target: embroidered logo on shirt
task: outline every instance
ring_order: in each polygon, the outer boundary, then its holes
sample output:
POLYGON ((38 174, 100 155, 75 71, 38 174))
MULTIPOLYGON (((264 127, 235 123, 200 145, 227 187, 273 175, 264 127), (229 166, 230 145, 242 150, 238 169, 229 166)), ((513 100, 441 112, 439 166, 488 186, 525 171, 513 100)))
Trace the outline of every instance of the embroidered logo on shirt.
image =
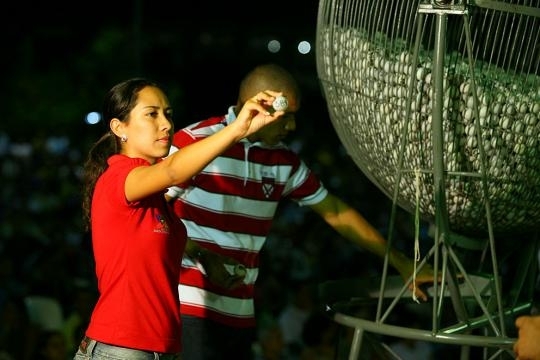
POLYGON ((263 175, 262 180, 262 189, 264 194, 266 198, 269 198, 272 194, 274 190, 275 178, 266 176, 263 175))
POLYGON ((159 214, 155 215, 155 216, 158 223, 154 229, 154 232, 161 233, 169 233, 169 227, 167 223, 166 219, 163 215, 159 214))

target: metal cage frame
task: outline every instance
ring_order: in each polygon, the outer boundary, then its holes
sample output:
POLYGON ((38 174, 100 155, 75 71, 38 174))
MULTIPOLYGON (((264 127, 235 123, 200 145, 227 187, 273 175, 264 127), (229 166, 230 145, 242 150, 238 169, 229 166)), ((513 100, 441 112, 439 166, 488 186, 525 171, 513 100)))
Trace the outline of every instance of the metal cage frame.
MULTIPOLYGON (((478 143, 482 141, 479 129, 479 100, 477 95, 473 60, 472 37, 469 25, 469 11, 472 6, 540 18, 540 8, 489 0, 476 0, 474 4, 463 1, 420 1, 417 10, 417 26, 412 61, 415 69, 423 32, 422 24, 425 17, 435 17, 432 75, 433 99, 431 127, 433 166, 429 173, 433 178, 433 195, 435 212, 432 220, 434 242, 429 251, 418 264, 418 272, 429 260, 433 260, 436 278, 441 275, 441 283, 435 282, 430 290, 432 323, 429 329, 419 329, 393 325, 389 321, 389 317, 397 304, 405 300, 408 286, 414 280, 414 276, 400 286, 393 277, 388 275, 388 253, 385 259, 380 283, 370 283, 360 279, 324 283, 320 285, 321 296, 327 303, 329 313, 336 322, 355 329, 349 355, 350 360, 359 358, 364 331, 391 336, 461 346, 461 359, 469 359, 471 346, 484 348, 484 357, 492 359, 504 356, 512 357, 512 346, 515 339, 508 335, 508 323, 513 317, 530 311, 533 305, 533 292, 536 284, 538 241, 535 228, 529 229, 533 237, 522 242, 516 253, 521 261, 515 272, 510 289, 504 293, 501 283, 500 263, 506 254, 498 254, 493 223, 488 187, 486 157, 480 145, 479 150, 480 158, 479 173, 459 174, 479 178, 485 201, 484 206, 487 227, 480 237, 463 235, 453 231, 448 214, 446 183, 448 173, 444 163, 445 141, 443 125, 444 63, 446 47, 446 28, 449 17, 460 16, 463 21, 474 106, 475 125, 477 129, 478 143), (460 249, 479 251, 492 272, 480 275, 472 273, 459 255, 460 249), (377 311, 374 319, 358 318, 351 309, 360 304, 365 304, 370 298, 376 301, 377 311), (441 320, 448 298, 456 319, 445 323, 441 320), (355 289, 378 286, 379 290, 355 293, 355 289), (343 298, 336 297, 335 293, 344 293, 344 288, 348 288, 343 298)), ((340 86, 329 83, 333 75, 332 58, 326 61, 320 57, 325 50, 320 47, 323 40, 320 28, 329 20, 343 16, 335 9, 345 7, 344 2, 320 0, 317 39, 317 66, 323 89, 326 97, 340 86)), ((400 155, 393 191, 382 189, 393 200, 389 226, 389 248, 391 247, 403 167, 403 156, 400 155)), ((408 97, 407 116, 411 114, 412 95, 408 97)), ((404 153, 407 136, 403 135, 400 154, 404 153)), ((335 122, 336 115, 329 101, 330 116, 335 122)), ((337 130, 340 137, 347 147, 347 138, 337 130)), ((388 356, 398 357, 386 348, 388 356)))

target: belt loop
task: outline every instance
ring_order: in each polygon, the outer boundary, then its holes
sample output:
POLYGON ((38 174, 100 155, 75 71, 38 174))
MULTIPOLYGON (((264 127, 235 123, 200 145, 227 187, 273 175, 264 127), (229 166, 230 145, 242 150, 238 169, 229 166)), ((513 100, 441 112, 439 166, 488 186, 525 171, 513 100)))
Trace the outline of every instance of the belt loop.
POLYGON ((81 342, 79 346, 79 349, 83 354, 92 355, 94 349, 96 345, 96 341, 86 336, 85 336, 81 342))

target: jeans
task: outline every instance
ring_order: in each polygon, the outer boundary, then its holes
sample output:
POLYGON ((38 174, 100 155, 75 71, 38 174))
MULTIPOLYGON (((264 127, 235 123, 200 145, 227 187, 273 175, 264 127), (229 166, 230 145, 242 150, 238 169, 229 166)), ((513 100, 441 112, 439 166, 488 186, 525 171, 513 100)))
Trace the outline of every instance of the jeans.
POLYGON ((180 354, 163 354, 155 352, 145 351, 127 348, 101 343, 87 337, 85 337, 81 343, 74 357, 74 360, 181 360, 180 354))

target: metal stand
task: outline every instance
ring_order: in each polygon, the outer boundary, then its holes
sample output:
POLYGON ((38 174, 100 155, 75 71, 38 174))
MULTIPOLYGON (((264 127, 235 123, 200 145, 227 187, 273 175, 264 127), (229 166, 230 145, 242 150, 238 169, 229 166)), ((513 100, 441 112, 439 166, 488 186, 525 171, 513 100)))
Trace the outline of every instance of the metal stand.
MULTIPOLYGON (((404 285, 400 279, 388 277, 388 255, 385 259, 379 290, 340 302, 329 304, 329 310, 337 323, 355 329, 350 349, 349 360, 359 359, 364 331, 397 337, 461 346, 461 360, 469 359, 471 346, 487 348, 483 355, 486 359, 513 358, 512 347, 515 340, 507 335, 507 326, 517 314, 528 312, 532 305, 532 295, 537 271, 535 254, 538 250, 538 239, 520 243, 522 247, 518 254, 521 266, 513 282, 513 287, 503 296, 499 263, 492 226, 491 211, 486 178, 486 156, 480 146, 481 174, 462 173, 451 175, 480 177, 485 201, 485 213, 488 225, 488 240, 470 239, 451 233, 448 219, 445 189, 446 177, 450 174, 445 171, 443 156, 443 87, 446 25, 449 14, 463 16, 466 37, 477 130, 478 144, 482 143, 479 119, 479 101, 476 95, 471 37, 467 9, 464 4, 441 6, 421 4, 418 10, 418 21, 413 68, 416 68, 422 30, 423 17, 427 14, 436 16, 436 36, 432 69, 434 98, 432 120, 434 197, 436 210, 434 228, 434 244, 418 266, 419 271, 429 259, 433 258, 435 277, 441 276, 442 283, 435 282, 429 292, 431 296, 432 325, 430 329, 415 329, 387 324, 388 317, 398 302, 405 298, 412 278, 404 285), (468 246, 472 243, 478 250, 490 255, 489 263, 490 275, 471 275, 460 259, 457 248, 468 246), (363 319, 347 313, 356 301, 363 301, 378 298, 375 319, 363 319), (455 322, 443 323, 442 319, 448 299, 455 315, 455 322), (480 314, 470 314, 479 310, 480 314)), ((321 292, 324 297, 336 292, 336 287, 363 288, 368 284, 336 283, 322 283, 321 292)), ((391 246, 391 238, 396 210, 396 203, 400 173, 397 177, 390 226, 389 246, 391 246)), ((409 99, 408 114, 410 119, 412 94, 409 99)), ((402 140, 402 151, 407 138, 406 133, 402 140)))

